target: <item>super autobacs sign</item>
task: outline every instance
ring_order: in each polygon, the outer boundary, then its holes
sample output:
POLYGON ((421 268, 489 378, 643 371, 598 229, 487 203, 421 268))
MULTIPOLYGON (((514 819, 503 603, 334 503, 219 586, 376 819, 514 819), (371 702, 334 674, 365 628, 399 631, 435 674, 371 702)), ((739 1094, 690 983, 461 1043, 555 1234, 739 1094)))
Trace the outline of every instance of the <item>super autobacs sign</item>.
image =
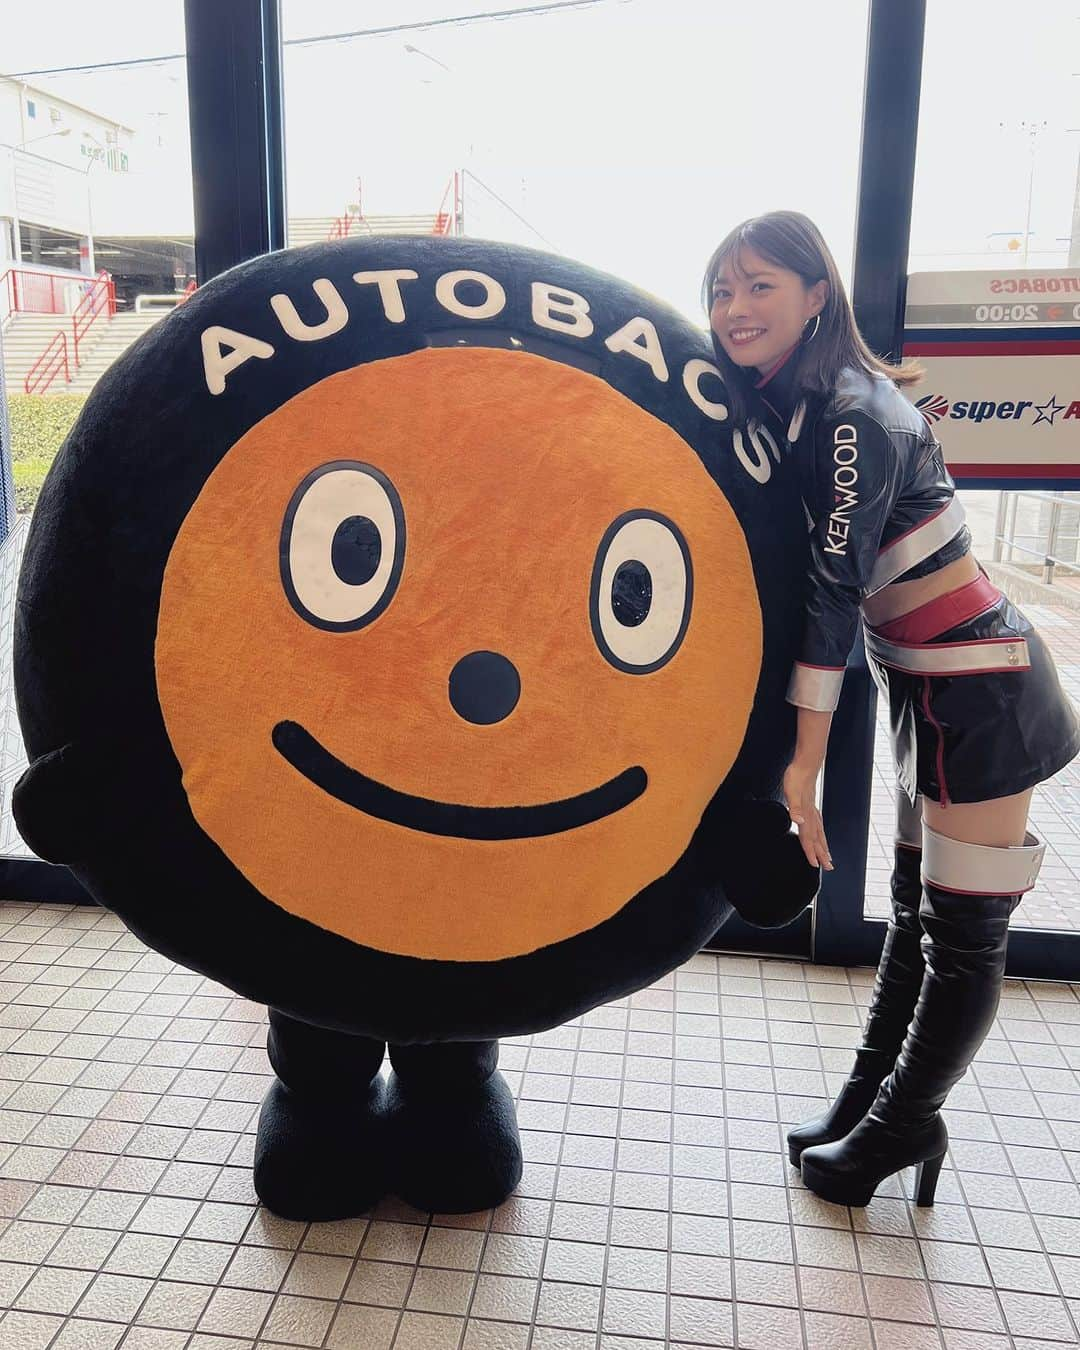
POLYGON ((941 343, 929 350, 910 345, 904 351, 927 369, 927 379, 912 390, 910 395, 940 440, 948 466, 960 476, 981 469, 995 469, 1014 476, 1040 472, 1058 476, 1080 475, 1080 341, 1051 344, 1014 343, 956 344, 955 354, 940 355, 941 343))

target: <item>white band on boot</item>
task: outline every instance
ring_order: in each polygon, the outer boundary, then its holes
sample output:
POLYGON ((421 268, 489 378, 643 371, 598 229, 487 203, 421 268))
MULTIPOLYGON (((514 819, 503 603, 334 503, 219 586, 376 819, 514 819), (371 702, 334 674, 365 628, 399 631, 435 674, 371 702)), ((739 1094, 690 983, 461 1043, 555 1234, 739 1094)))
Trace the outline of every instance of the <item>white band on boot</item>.
POLYGON ((896 799, 896 824, 894 841, 897 846, 904 846, 915 849, 922 849, 923 826, 922 813, 922 798, 918 794, 913 806, 904 787, 898 782, 895 787, 896 799))
POLYGON ((1003 848, 958 841, 936 832, 923 823, 922 880, 950 891, 978 895, 1017 895, 1034 888, 1047 845, 1029 831, 1025 832, 1025 844, 1003 848))

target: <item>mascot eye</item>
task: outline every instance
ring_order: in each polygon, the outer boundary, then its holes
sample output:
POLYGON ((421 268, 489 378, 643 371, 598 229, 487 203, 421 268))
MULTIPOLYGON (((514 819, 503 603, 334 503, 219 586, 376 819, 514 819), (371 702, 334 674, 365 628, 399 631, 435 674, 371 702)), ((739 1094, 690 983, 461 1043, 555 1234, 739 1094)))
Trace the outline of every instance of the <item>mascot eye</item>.
POLYGON ((348 631, 363 627, 380 615, 393 598, 403 567, 406 535, 404 515, 399 495, 390 480, 378 469, 360 462, 334 461, 311 472, 296 489, 285 515, 280 544, 280 564, 283 587, 293 608, 311 625, 331 631, 348 631))
POLYGON ((607 529, 598 550, 592 578, 590 616, 594 636, 601 653, 610 664, 626 673, 645 674, 660 668, 673 657, 683 639, 689 621, 692 597, 692 569, 688 547, 676 524, 657 513, 639 510, 623 514, 607 529))

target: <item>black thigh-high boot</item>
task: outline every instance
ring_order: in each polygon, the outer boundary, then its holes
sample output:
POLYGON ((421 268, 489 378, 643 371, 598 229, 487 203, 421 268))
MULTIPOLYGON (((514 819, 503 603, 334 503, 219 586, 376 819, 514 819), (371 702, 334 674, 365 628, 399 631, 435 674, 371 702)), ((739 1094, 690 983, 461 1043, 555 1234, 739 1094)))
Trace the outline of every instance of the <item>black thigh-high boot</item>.
POLYGON ((270 1008, 267 1051, 277 1077, 264 1098, 260 1113, 254 1160, 254 1186, 266 1207, 289 1220, 327 1221, 353 1217, 372 1207, 387 1191, 387 1168, 382 1113, 385 1088, 379 1072, 385 1049, 383 1042, 311 1026, 270 1008))
POLYGON ((387 1117, 393 1160, 393 1191, 417 1209, 439 1213, 464 1213, 498 1206, 517 1186, 522 1172, 522 1156, 513 1098, 504 1079, 497 1071, 498 1041, 389 1046, 394 1071, 388 1082, 387 1117))
POLYGON ((891 1072, 915 1008, 923 978, 924 966, 920 943, 922 932, 918 914, 921 897, 921 797, 912 805, 904 789, 897 784, 897 829, 891 886, 892 914, 887 929, 861 1043, 857 1050, 854 1065, 837 1098, 824 1114, 791 1130, 787 1136, 790 1162, 799 1167, 804 1149, 843 1138, 862 1119, 874 1101, 880 1084, 891 1072))
POLYGON ((883 1179, 909 1166, 916 1165, 916 1202, 931 1205, 949 1137, 940 1110, 950 1089, 964 1074, 993 1024, 1003 982, 1010 916, 1037 876, 1044 848, 1029 832, 1023 846, 997 848, 955 841, 924 828, 923 896, 920 913, 926 970, 913 1020, 893 1070, 866 1116, 843 1140, 804 1151, 802 1176, 807 1187, 827 1201, 854 1206, 866 1205, 883 1179))

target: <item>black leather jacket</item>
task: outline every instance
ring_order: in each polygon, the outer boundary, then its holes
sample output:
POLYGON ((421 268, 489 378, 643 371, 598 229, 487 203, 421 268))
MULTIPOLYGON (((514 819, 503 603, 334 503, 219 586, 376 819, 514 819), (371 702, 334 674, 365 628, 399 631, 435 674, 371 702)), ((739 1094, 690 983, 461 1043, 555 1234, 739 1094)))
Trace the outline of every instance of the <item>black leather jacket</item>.
POLYGON ((830 398, 800 401, 794 386, 794 360, 789 361, 758 387, 758 393, 788 424, 788 435, 797 459, 804 501, 811 526, 811 560, 803 640, 788 691, 789 702, 826 711, 836 707, 847 657, 856 637, 861 600, 895 580, 929 574, 970 551, 970 535, 938 442, 924 418, 887 376, 845 368, 830 398))

